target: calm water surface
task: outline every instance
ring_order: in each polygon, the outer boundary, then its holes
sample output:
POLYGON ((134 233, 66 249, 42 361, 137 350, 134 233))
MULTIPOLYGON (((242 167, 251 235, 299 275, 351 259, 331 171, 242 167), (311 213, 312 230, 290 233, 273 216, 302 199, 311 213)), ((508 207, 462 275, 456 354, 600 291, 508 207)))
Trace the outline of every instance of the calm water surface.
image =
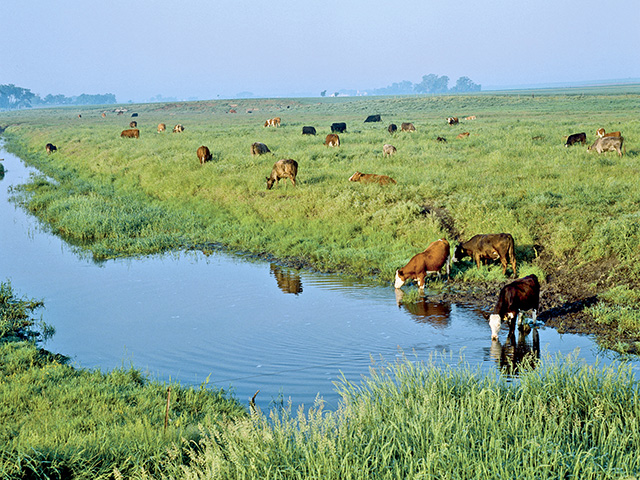
MULTIPOLYGON (((16 157, 0 149, 7 173, 0 183, 0 279, 9 279, 18 295, 45 300, 43 319, 56 328, 56 335, 45 345, 49 350, 70 356, 79 367, 105 369, 133 365, 156 379, 198 385, 204 382, 230 390, 244 403, 259 389, 257 404, 264 410, 277 400, 310 406, 318 395, 325 399, 327 408, 336 408, 339 399, 332 384, 343 376, 354 382, 367 374, 373 360, 390 362, 403 353, 423 359, 444 353, 448 363, 457 365, 462 354, 466 362, 488 371, 496 371, 501 347, 491 343, 489 326, 479 311, 470 306, 442 304, 425 301, 408 307, 398 306, 394 289, 339 276, 297 271, 232 255, 191 252, 94 263, 52 234, 33 217, 7 200, 9 187, 27 182, 31 171, 16 157)), ((577 352, 586 361, 593 364, 599 355, 608 364, 613 357, 600 351, 590 337, 558 333, 544 326, 539 331, 542 356, 577 352)))

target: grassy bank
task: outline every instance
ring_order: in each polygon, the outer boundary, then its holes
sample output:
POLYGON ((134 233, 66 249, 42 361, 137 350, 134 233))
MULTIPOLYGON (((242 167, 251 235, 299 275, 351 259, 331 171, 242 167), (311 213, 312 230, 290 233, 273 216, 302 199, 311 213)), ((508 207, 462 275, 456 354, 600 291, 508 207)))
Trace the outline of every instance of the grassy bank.
MULTIPOLYGON (((640 204, 638 155, 640 148, 639 94, 617 93, 568 95, 471 95, 467 96, 307 99, 275 99, 135 105, 122 117, 98 108, 74 109, 58 109, 11 113, 3 120, 8 148, 47 175, 32 182, 23 192, 22 202, 70 241, 91 250, 97 258, 153 253, 167 249, 216 246, 272 256, 320 270, 337 270, 390 282, 396 269, 433 240, 444 236, 453 244, 479 233, 510 232, 516 240, 520 274, 535 273, 553 283, 558 269, 581 284, 579 296, 597 296, 619 286, 637 293, 640 268, 640 204), (584 131, 592 142, 598 127, 624 132, 627 155, 589 153, 583 145, 565 149, 563 136, 584 131), (299 163, 298 188, 281 185, 267 192, 264 181, 276 159, 293 158, 299 163), (386 187, 347 182, 355 170, 392 176, 399 184, 386 187), (345 121, 348 126, 340 148, 326 148, 322 143, 333 121, 345 121), (141 139, 123 139, 118 136, 136 111, 141 139), (385 126, 413 121, 417 132, 390 135, 385 126), (184 134, 155 133, 159 122, 185 125, 184 134), (248 151, 254 141, 265 142, 275 154, 252 157, 248 151), (201 167, 195 155, 197 147, 204 144, 211 149, 213 161, 201 167), (445 117, 475 115, 478 119, 448 127, 445 117), (383 143, 395 144, 399 153, 386 159, 382 154, 383 143), (265 118, 282 117, 281 128, 263 128, 265 118), (382 114, 383 124, 364 124, 364 118, 370 113, 382 114), (316 126, 317 137, 301 135, 302 125, 316 126), (57 145, 60 151, 48 156, 43 149, 48 141, 57 145), (468 139, 458 140, 457 133, 471 132, 468 139), (447 138, 447 143, 436 142, 438 135, 447 138)), ((637 308, 610 303, 606 321, 600 309, 588 314, 612 331, 620 331, 615 319, 624 315, 622 350, 640 339, 637 308)), ((504 283, 497 266, 476 271, 469 261, 455 267, 452 285, 504 283)), ((542 295, 545 309, 571 303, 581 298, 568 298, 562 287, 554 298, 542 295)))

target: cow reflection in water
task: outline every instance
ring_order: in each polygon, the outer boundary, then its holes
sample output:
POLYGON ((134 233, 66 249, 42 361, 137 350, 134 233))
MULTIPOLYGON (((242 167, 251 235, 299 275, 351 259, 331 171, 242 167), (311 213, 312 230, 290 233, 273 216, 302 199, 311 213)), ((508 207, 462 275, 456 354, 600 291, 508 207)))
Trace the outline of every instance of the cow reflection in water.
POLYGON ((498 339, 493 339, 490 348, 490 355, 505 373, 512 375, 516 375, 520 373, 521 369, 532 369, 537 366, 540 356, 540 342, 537 328, 534 328, 531 335, 531 339, 527 339, 527 332, 519 331, 517 343, 514 334, 508 336, 503 346, 498 339))
POLYGON ((290 271, 284 270, 274 264, 270 264, 270 272, 276 279, 278 287, 286 294, 292 294, 299 295, 303 290, 301 279, 299 275, 290 271))
POLYGON ((396 301, 399 308, 404 308, 411 316, 416 321, 422 323, 428 323, 436 327, 443 328, 448 326, 450 322, 451 306, 446 303, 428 302, 425 297, 421 297, 415 303, 403 303, 402 300, 404 293, 401 289, 395 289, 396 301))

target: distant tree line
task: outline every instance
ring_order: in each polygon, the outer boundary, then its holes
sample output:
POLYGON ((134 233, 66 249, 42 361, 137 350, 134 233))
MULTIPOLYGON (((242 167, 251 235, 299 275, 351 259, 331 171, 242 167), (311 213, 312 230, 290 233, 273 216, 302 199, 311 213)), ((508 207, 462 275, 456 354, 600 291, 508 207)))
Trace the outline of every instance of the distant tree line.
POLYGON ((372 95, 388 95, 411 94, 435 94, 454 93, 477 92, 481 90, 481 85, 474 83, 470 78, 465 76, 458 78, 455 85, 449 89, 449 76, 440 76, 433 74, 423 75, 421 83, 414 83, 406 80, 383 88, 373 89, 372 95))
POLYGON ((81 105, 112 104, 117 103, 115 95, 111 94, 97 94, 93 95, 87 94, 83 94, 76 96, 68 97, 62 94, 54 95, 49 94, 43 98, 27 89, 10 84, 8 85, 0 85, 0 109, 15 109, 28 108, 40 106, 81 105))

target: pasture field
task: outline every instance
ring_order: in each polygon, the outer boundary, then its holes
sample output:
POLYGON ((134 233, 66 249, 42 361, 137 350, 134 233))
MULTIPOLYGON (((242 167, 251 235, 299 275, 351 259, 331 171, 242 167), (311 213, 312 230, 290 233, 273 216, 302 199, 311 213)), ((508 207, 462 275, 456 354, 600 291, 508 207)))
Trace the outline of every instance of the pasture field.
MULTIPOLYGON (((420 97, 270 99, 131 105, 123 116, 103 107, 65 108, 3 113, 0 122, 9 149, 43 172, 17 196, 55 231, 100 259, 118 256, 141 255, 177 248, 223 248, 273 257, 291 265, 372 277, 391 284, 395 270, 437 238, 446 237, 453 245, 478 233, 510 232, 516 240, 519 276, 534 273, 543 279, 542 318, 559 329, 601 334, 605 344, 622 351, 637 352, 640 338, 639 284, 640 262, 640 87, 629 86, 571 95, 553 92, 420 97), (583 145, 564 148, 564 136, 585 131, 590 145, 598 127, 623 132, 626 155, 592 153, 583 145), (267 191, 266 180, 276 159, 294 158, 299 165, 297 189, 286 181, 267 191), (392 176, 398 185, 358 184, 347 180, 356 171, 392 176), (332 122, 348 123, 339 148, 327 148, 322 143, 332 122), (387 125, 413 122, 416 132, 389 135, 387 125), (139 123, 140 139, 119 138, 132 119, 139 123), (200 144, 208 146, 214 159, 200 166, 195 153, 200 144), (265 142, 274 154, 250 156, 252 142, 265 142), (398 154, 384 158, 381 147, 386 143, 394 144, 398 154), (263 128, 266 118, 282 117, 280 128, 263 128), (302 136, 304 125, 315 126, 318 136, 302 136), (363 123, 369 114, 381 114, 382 123, 363 123), (60 150, 47 156, 43 146, 50 141, 60 150), (448 115, 461 118, 459 126, 446 125, 448 115), (184 133, 170 133, 176 123, 185 126, 184 133), (167 133, 155 132, 159 122, 167 123, 167 133), (467 139, 456 139, 461 132, 471 132, 467 139)), ((433 291, 447 300, 470 298, 490 310, 505 279, 496 265, 477 270, 469 260, 455 266, 450 283, 432 282, 433 291)))

